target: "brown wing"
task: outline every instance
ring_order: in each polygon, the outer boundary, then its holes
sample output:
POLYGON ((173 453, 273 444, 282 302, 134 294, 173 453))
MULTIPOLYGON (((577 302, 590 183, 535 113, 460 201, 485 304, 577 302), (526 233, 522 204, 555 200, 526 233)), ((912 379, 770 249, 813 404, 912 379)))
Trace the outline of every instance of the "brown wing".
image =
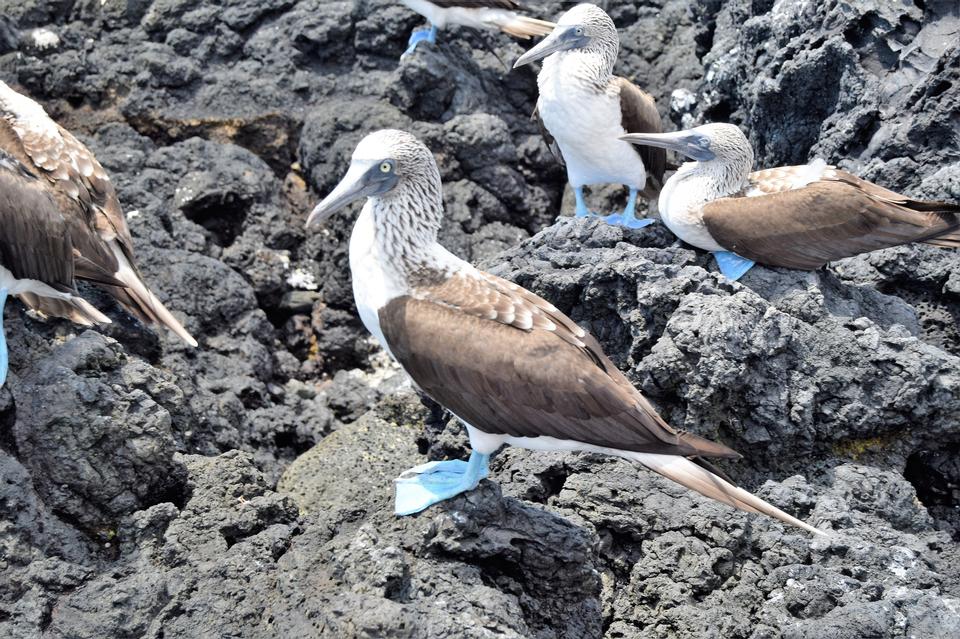
MULTIPOLYGON (((616 77, 615 81, 619 84, 622 119, 622 125, 627 133, 662 133, 662 122, 653 97, 625 78, 616 77)), ((663 177, 666 167, 666 153, 664 149, 646 146, 636 148, 643 161, 649 176, 655 180, 655 187, 659 190, 663 183, 663 177)))
POLYGON ((4 119, 0 116, 0 148, 29 168, 34 175, 44 178, 51 188, 47 189, 56 200, 61 213, 70 212, 63 216, 71 237, 74 248, 86 263, 92 264, 98 272, 115 273, 118 265, 114 256, 104 244, 97 229, 96 213, 92 206, 84 205, 80 195, 86 193, 85 201, 90 202, 89 191, 83 187, 83 180, 69 177, 79 173, 81 167, 88 170, 93 166, 83 162, 76 166, 67 159, 53 160, 63 155, 63 145, 53 141, 42 145, 42 136, 35 134, 22 136, 4 119))
POLYGON ((90 223, 97 231, 104 241, 117 240, 123 248, 125 253, 132 256, 132 239, 114 188, 105 170, 88 149, 68 131, 57 125, 57 134, 31 130, 21 131, 20 138, 23 148, 33 162, 57 188, 70 198, 81 205, 90 223))
POLYGON ((844 172, 836 171, 837 178, 830 177, 801 188, 750 197, 728 197, 713 201, 703 206, 703 218, 707 229, 720 245, 742 256, 764 264, 809 270, 816 269, 831 261, 875 250, 918 241, 928 241, 960 229, 960 207, 948 204, 914 201, 866 182, 876 190, 858 185, 859 178, 849 180, 844 172), (897 201, 886 198, 886 194, 898 197, 897 201))
POLYGON ((415 296, 395 299, 379 312, 380 326, 394 356, 426 393, 471 425, 487 433, 528 437, 547 436, 624 450, 713 457, 738 457, 734 451, 690 434, 674 430, 659 417, 648 402, 604 355, 596 341, 550 304, 522 288, 485 273, 483 279, 459 276, 440 286, 417 290, 415 296))
POLYGON ((539 111, 539 107, 537 104, 531 116, 536 122, 540 133, 543 138, 546 145, 553 156, 554 156, 561 166, 566 166, 561 150, 554 137, 547 128, 540 115, 539 111))
POLYGON ((62 291, 72 290, 74 285, 73 248, 65 221, 59 210, 56 202, 37 177, 31 174, 27 168, 7 153, 0 150, 0 256, 0 263, 17 278, 38 280, 62 291))
MULTIPOLYGON (((70 133, 48 118, 43 122, 28 122, 17 119, 17 113, 0 113, 0 133, 0 146, 49 182, 67 226, 77 256, 77 274, 97 281, 111 295, 141 321, 166 325, 192 346, 197 342, 146 286, 135 264, 132 240, 114 188, 106 172, 90 151, 70 133)), ((37 119, 45 115, 37 104, 40 115, 34 113, 30 116, 37 119)))

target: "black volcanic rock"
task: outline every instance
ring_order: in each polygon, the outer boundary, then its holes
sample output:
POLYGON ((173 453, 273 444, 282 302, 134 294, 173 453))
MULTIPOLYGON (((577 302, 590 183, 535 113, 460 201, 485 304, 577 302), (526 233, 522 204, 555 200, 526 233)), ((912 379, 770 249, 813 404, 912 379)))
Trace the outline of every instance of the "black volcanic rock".
MULTIPOLYGON (((90 286, 82 292, 114 321, 93 331, 27 314, 15 300, 4 311, 12 371, 0 398, 0 637, 106 637, 712 637, 752 639, 958 636, 960 505, 960 253, 920 245, 849 258, 812 274, 756 267, 736 285, 719 276, 710 257, 680 244, 659 224, 634 232, 556 216, 573 207, 565 177, 529 119, 536 99, 535 68, 508 69, 526 45, 497 34, 452 27, 401 64, 398 59, 420 17, 391 0, 199 0, 0 0, 0 79, 26 91, 94 150, 118 187, 145 279, 202 343, 196 350, 142 326, 90 286), (613 359, 673 424, 721 440, 746 455, 723 469, 747 488, 833 534, 823 541, 703 499, 634 465, 601 456, 503 450, 479 489, 409 519, 392 516, 391 477, 412 464, 467 454, 464 429, 433 404, 403 390, 409 382, 369 339, 354 310, 346 244, 358 204, 319 229, 303 229, 308 212, 341 177, 357 142, 373 128, 409 129, 433 148, 442 173, 447 214, 440 240, 453 252, 542 294, 597 335, 613 359)), ((843 0, 832 3, 653 0, 642 3, 605 3, 622 33, 618 72, 653 93, 668 128, 726 119, 745 128, 763 166, 822 159, 919 198, 960 200, 959 59, 955 3, 843 0)), ((607 187, 590 195, 598 211, 622 206, 624 191, 607 187)), ((536 3, 535 12, 553 17, 569 2, 536 3)))

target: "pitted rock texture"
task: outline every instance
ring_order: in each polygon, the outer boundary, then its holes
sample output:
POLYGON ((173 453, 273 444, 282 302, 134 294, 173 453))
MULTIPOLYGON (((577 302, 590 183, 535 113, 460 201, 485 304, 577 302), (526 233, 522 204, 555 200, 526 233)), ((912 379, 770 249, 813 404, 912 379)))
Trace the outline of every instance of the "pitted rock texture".
MULTIPOLYGON (((0 0, 0 78, 28 93, 93 149, 116 183, 146 280, 202 343, 196 351, 142 326, 95 289, 82 291, 115 322, 91 331, 28 314, 14 301, 4 310, 12 369, 0 402, 0 637, 105 637, 704 637, 758 639, 841 637, 952 637, 960 635, 960 465, 960 252, 906 246, 850 259, 811 274, 755 267, 738 285, 722 279, 709 257, 681 245, 659 224, 636 233, 556 216, 573 208, 565 178, 530 119, 536 97, 535 68, 507 69, 525 46, 497 34, 453 28, 400 64, 408 35, 423 20, 392 0, 0 0), (411 518, 393 518, 391 477, 408 465, 467 455, 464 429, 428 400, 423 403, 364 332, 353 306, 345 245, 358 205, 319 229, 302 228, 309 210, 339 179, 358 140, 383 126, 409 129, 434 149, 445 184, 442 242, 455 253, 537 291, 596 334, 611 357, 675 425, 727 442, 746 456, 723 469, 751 491, 833 534, 822 541, 704 500, 634 465, 604 457, 503 450, 478 490, 411 518)), ((643 3, 606 2, 624 43, 617 71, 653 93, 668 128, 726 119, 741 125, 757 148, 758 167, 822 159, 914 196, 960 200, 960 52, 955 3, 845 0, 833 2, 651 0, 643 3)), ((589 195, 597 211, 623 206, 624 190, 604 187, 589 195)), ((549 18, 569 3, 532 3, 549 18)))

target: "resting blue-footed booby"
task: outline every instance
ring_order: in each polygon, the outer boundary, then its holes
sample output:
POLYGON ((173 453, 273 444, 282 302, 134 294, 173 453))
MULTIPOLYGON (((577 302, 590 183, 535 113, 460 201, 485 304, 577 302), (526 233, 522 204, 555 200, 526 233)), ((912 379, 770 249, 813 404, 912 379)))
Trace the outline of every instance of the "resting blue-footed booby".
POLYGON ((426 18, 430 24, 429 28, 417 30, 411 35, 405 55, 413 54, 418 44, 425 41, 435 44, 438 29, 453 24, 477 28, 489 28, 498 29, 517 38, 525 39, 550 33, 554 27, 554 23, 523 16, 517 12, 526 10, 517 0, 401 0, 402 4, 426 18))
POLYGON ((569 181, 576 195, 576 217, 592 215, 586 203, 583 191, 584 186, 600 184, 623 184, 629 188, 628 202, 623 212, 605 217, 609 223, 638 228, 653 223, 651 219, 637 219, 635 215, 637 194, 642 191, 646 197, 654 197, 662 182, 666 164, 665 152, 658 149, 637 150, 619 139, 626 133, 662 132, 662 122, 652 97, 624 78, 612 75, 619 49, 619 38, 613 21, 602 9, 590 4, 580 4, 566 12, 551 35, 517 60, 515 68, 546 57, 538 77, 539 93, 535 117, 539 117, 547 143, 566 166, 569 181))
POLYGON ((807 165, 789 166, 751 172, 755 158, 749 141, 737 126, 717 122, 681 132, 654 134, 628 134, 622 138, 635 144, 675 150, 690 159, 668 180, 659 197, 661 219, 674 234, 687 243, 714 253, 723 274, 735 281, 756 263, 806 270, 817 269, 834 260, 912 242, 960 248, 960 204, 914 200, 874 184, 818 160, 807 165))
POLYGON ((58 204, 46 185, 24 165, 0 147, 0 266, 0 386, 4 385, 8 368, 8 353, 2 324, 3 316, 2 310, 9 294, 43 301, 51 313, 68 318, 79 324, 88 326, 97 323, 110 323, 109 319, 79 296, 75 288, 75 276, 116 285, 120 284, 109 273, 80 258, 72 242, 70 224, 59 211, 58 204))
POLYGON ((699 493, 748 512, 760 512, 812 532, 816 530, 722 478, 704 458, 738 458, 728 447, 670 427, 604 354, 596 340, 547 301, 515 284, 477 269, 446 250, 437 241, 443 215, 442 180, 432 153, 414 137, 401 131, 385 130, 366 136, 357 147, 345 177, 311 213, 306 224, 319 223, 357 199, 367 199, 351 235, 349 253, 355 300, 363 323, 420 388, 465 423, 473 449, 469 461, 432 462, 406 471, 397 481, 396 514, 410 514, 475 487, 486 474, 489 456, 505 444, 540 450, 590 451, 614 455, 639 463, 699 493))
MULTIPOLYGON (((83 144, 48 117, 41 106, 0 81, 0 240, 0 296, 5 302, 6 294, 17 295, 29 307, 49 315, 67 318, 84 325, 110 321, 76 294, 74 278, 89 280, 104 289, 141 320, 164 324, 193 346, 198 344, 144 284, 134 263, 132 240, 114 189, 102 166, 83 144)), ((5 343, 3 367, 6 372, 5 343)))

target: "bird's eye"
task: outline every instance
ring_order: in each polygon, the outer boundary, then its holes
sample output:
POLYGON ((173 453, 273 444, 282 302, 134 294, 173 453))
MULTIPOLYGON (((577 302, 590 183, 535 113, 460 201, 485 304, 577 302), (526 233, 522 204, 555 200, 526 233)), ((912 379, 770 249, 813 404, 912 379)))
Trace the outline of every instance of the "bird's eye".
POLYGON ((389 162, 385 162, 381 163, 379 168, 382 173, 390 173, 393 169, 393 165, 389 162))
POLYGON ((577 27, 575 30, 575 34, 579 36, 580 36, 584 35, 584 31, 583 27, 577 27))

